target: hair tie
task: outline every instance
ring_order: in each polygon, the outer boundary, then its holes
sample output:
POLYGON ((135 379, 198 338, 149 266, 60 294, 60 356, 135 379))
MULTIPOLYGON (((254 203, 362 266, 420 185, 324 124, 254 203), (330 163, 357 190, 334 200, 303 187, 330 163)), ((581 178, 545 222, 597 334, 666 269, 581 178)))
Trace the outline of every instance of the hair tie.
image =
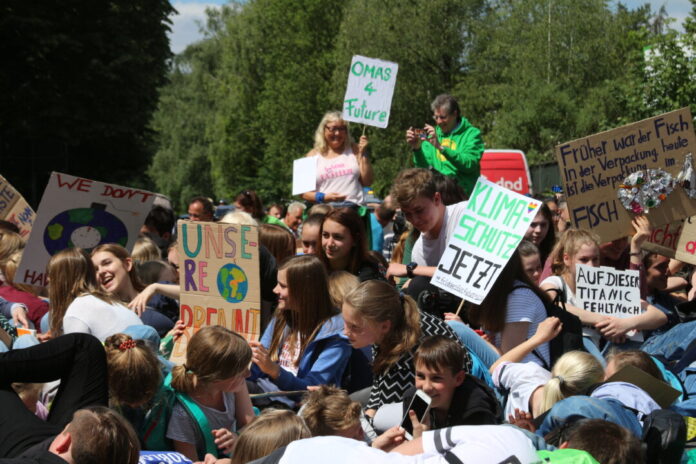
POLYGON ((401 305, 403 306, 404 302, 404 298, 405 296, 404 292, 400 291, 399 292, 399 296, 401 305))
POLYGON ((125 351, 129 349, 135 348, 136 344, 136 340, 130 339, 119 344, 118 349, 121 351, 125 351))
POLYGON ((552 377, 558 379, 560 384, 563 385, 564 383, 565 382, 563 377, 559 375, 552 377))
POLYGON ((185 369, 185 373, 188 374, 194 374, 194 373, 191 369, 187 367, 185 363, 181 366, 185 369))

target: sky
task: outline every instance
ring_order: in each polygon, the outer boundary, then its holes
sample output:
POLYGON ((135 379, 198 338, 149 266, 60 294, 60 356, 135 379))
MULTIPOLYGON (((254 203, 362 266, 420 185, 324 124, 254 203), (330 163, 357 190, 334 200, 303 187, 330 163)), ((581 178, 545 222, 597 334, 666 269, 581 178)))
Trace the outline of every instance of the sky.
MULTIPOLYGON (((179 14, 172 16, 172 30, 170 34, 171 49, 175 53, 179 53, 184 50, 186 46, 201 39, 200 26, 205 20, 205 9, 209 7, 214 8, 227 2, 225 0, 176 0, 171 2, 179 14)), ((647 3, 651 4, 652 10, 657 11, 661 6, 665 5, 668 15, 676 20, 672 27, 683 31, 681 24, 688 15, 691 8, 690 0, 659 0, 655 1, 635 0, 623 0, 623 3, 632 9, 647 3)))

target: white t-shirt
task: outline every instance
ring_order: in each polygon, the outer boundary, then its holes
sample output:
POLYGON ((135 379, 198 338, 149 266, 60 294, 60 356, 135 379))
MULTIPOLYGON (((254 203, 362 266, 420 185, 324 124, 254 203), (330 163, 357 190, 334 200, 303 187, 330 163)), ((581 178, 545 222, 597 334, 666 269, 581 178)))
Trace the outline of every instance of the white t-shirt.
POLYGON ((438 237, 434 239, 426 239, 422 233, 413 246, 411 260, 422 266, 437 266, 447 246, 448 241, 453 236, 454 231, 462 216, 466 208, 468 202, 464 201, 446 207, 444 218, 438 237))
POLYGON ((422 439, 423 453, 413 456, 408 456, 395 453, 388 453, 369 446, 364 442, 337 436, 326 436, 294 441, 288 446, 279 461, 280 464, 322 464, 329 461, 333 464, 353 464, 357 462, 385 464, 413 464, 417 463, 428 464, 447 464, 444 454, 448 451, 465 464, 498 464, 513 456, 522 464, 539 462, 532 441, 522 431, 507 425, 481 425, 479 426, 460 426, 424 432, 422 439))
MULTIPOLYGON (((547 314, 545 306, 542 300, 528 287, 519 287, 510 292, 507 299, 506 323, 523 322, 528 322, 529 326, 527 334, 527 339, 531 338, 536 332, 538 325, 547 318, 547 314)), ((548 343, 543 343, 537 347, 535 351, 542 356, 546 364, 550 366, 550 351, 548 343)), ((522 362, 532 362, 543 365, 542 361, 533 352, 524 357, 522 362)), ((495 333, 494 344, 501 349, 502 341, 501 333, 495 333)), ((515 281, 515 285, 524 285, 519 281, 515 281)))
POLYGON ((338 193, 347 195, 345 201, 360 204, 364 203, 364 194, 362 185, 360 182, 360 171, 357 159, 352 150, 352 148, 349 143, 342 154, 334 158, 327 158, 318 154, 314 154, 317 158, 317 168, 316 191, 326 193, 338 193))
POLYGON ((507 399, 504 409, 504 416, 506 419, 509 415, 513 415, 516 408, 526 412, 532 412, 529 407, 529 401, 534 391, 539 387, 544 385, 550 380, 552 376, 550 372, 537 364, 533 362, 521 363, 503 362, 493 371, 492 378, 495 386, 508 392, 507 399))
POLYGON ((131 310, 119 303, 110 304, 92 295, 83 295, 74 299, 68 308, 63 319, 63 330, 65 334, 78 332, 92 334, 102 342, 108 337, 122 331, 130 326, 143 324, 139 317, 131 310))

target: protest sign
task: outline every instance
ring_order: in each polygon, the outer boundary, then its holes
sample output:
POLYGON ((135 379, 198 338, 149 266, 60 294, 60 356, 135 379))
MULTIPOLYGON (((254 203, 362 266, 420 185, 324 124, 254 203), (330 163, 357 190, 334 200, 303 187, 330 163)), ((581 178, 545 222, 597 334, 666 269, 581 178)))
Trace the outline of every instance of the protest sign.
POLYGON ((623 318, 639 315, 642 311, 640 299, 640 283, 639 270, 629 270, 621 271, 608 266, 594 267, 576 263, 576 296, 582 303, 581 309, 604 315, 623 318))
POLYGON ((355 55, 352 59, 343 107, 343 120, 356 122, 383 128, 388 126, 392 98, 399 64, 387 61, 355 55))
POLYGON ((664 225, 653 228, 650 239, 641 246, 646 251, 657 253, 670 258, 675 258, 687 263, 696 265, 696 215, 683 220, 677 221, 664 225))
POLYGON ((684 185, 673 181, 683 169, 688 168, 687 156, 696 149, 696 137, 694 133, 692 117, 688 107, 557 146, 555 152, 564 184, 571 220, 578 229, 589 229, 598 234, 604 242, 630 235, 633 231, 631 221, 635 214, 645 212, 652 225, 657 226, 670 223, 696 214, 696 199, 689 197, 684 185))
POLYGON ((316 156, 312 156, 294 160, 293 165, 293 174, 292 195, 298 195, 307 192, 316 190, 317 158, 316 156))
POLYGON ((467 207, 460 219, 432 278, 433 284, 468 301, 478 304, 482 302, 515 250, 541 206, 541 202, 504 188, 480 177, 468 202, 467 207))
POLYGON ((18 283, 46 286, 45 270, 51 256, 67 248, 79 247, 88 251, 100 244, 109 243, 117 243, 131 251, 154 200, 154 194, 147 191, 119 186, 59 173, 53 172, 42 197, 32 231, 15 278, 18 283))
POLYGON ((680 235, 676 245, 674 258, 684 262, 696 265, 696 217, 689 217, 684 222, 682 228, 682 232, 680 235))
POLYGON ((199 328, 211 325, 220 325, 238 333, 248 340, 258 340, 260 335, 260 287, 258 230, 256 226, 192 221, 179 221, 178 227, 181 295, 180 300, 180 318, 186 326, 185 334, 177 341, 170 359, 174 362, 184 362, 187 342, 199 328))
POLYGON ((4 177, 0 176, 0 219, 6 220, 14 224, 19 228, 19 232, 22 237, 26 238, 31 231, 35 217, 35 213, 25 200, 4 177))

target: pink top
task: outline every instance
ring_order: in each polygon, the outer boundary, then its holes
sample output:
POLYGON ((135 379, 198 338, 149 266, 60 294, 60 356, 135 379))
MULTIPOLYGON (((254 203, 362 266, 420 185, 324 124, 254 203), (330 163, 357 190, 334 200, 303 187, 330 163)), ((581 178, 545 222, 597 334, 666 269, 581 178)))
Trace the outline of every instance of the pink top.
POLYGON ((317 191, 325 193, 337 193, 346 195, 345 201, 361 204, 364 202, 364 194, 362 186, 360 182, 360 171, 357 158, 353 152, 352 147, 349 145, 342 154, 334 158, 327 158, 318 154, 313 155, 318 157, 317 164, 317 191))

